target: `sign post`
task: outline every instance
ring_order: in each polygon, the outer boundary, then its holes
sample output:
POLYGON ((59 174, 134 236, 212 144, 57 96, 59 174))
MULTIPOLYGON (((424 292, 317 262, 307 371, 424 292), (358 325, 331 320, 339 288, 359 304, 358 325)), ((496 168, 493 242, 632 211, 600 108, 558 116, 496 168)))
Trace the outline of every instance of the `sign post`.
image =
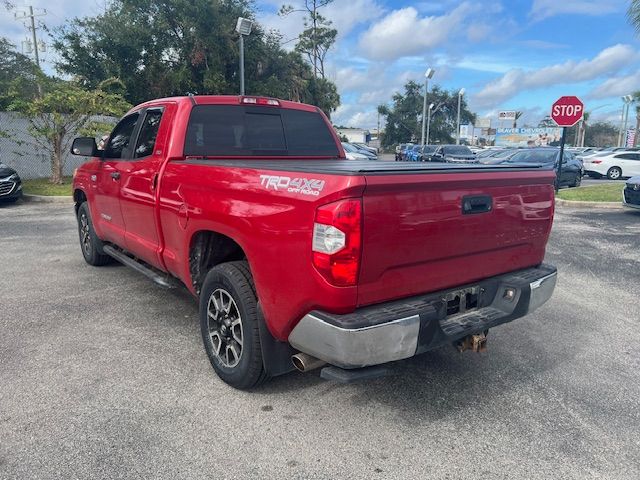
POLYGON ((560 152, 558 164, 557 177, 555 188, 557 193, 560 186, 563 159, 566 136, 566 129, 573 126, 582 119, 584 111, 584 105, 581 100, 574 96, 562 96, 553 105, 551 111, 551 117, 558 126, 563 128, 560 147, 560 152))

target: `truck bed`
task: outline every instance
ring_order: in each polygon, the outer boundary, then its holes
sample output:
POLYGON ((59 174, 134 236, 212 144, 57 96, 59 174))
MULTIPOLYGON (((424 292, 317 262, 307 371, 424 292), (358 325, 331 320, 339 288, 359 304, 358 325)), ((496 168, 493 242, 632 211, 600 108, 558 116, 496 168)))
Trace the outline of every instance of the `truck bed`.
POLYGON ((362 174, 371 175, 410 174, 468 172, 506 172, 540 170, 544 166, 533 164, 510 164, 500 165, 466 164, 423 162, 405 162, 350 160, 343 159, 305 160, 292 158, 284 160, 273 159, 257 160, 253 159, 249 160, 238 159, 230 160, 189 158, 185 163, 263 170, 285 171, 311 173, 320 173, 330 175, 357 175, 362 174))

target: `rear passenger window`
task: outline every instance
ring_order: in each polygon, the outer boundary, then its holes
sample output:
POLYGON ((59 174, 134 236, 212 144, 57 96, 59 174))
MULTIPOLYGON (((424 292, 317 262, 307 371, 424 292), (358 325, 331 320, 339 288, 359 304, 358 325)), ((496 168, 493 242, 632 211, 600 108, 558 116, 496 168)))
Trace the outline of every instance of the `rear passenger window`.
POLYGON ((139 158, 145 157, 151 155, 153 152, 160 123, 162 116, 162 109, 155 109, 147 111, 139 133, 137 145, 136 145, 134 157, 139 158))

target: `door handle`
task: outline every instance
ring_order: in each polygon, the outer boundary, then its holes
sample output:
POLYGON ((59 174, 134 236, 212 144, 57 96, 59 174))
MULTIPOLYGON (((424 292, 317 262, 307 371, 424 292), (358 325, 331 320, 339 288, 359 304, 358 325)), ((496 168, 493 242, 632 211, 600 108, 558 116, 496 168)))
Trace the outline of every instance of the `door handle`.
POLYGON ((120 173, 116 171, 117 172, 113 172, 110 174, 113 180, 119 180, 120 178, 120 173))
POLYGON ((475 214, 484 213, 488 212, 492 210, 492 196, 482 195, 480 196, 467 196, 463 197, 462 202, 462 214, 475 214))

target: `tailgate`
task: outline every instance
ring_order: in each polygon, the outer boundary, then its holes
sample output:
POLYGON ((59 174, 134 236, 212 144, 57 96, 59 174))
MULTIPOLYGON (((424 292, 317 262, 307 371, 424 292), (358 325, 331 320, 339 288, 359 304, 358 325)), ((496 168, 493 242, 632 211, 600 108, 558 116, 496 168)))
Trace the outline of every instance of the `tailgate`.
POLYGON ((360 306, 463 285, 496 275, 540 264, 543 260, 554 212, 554 172, 546 170, 487 171, 438 173, 367 175, 363 201, 363 250, 357 301, 360 306))

